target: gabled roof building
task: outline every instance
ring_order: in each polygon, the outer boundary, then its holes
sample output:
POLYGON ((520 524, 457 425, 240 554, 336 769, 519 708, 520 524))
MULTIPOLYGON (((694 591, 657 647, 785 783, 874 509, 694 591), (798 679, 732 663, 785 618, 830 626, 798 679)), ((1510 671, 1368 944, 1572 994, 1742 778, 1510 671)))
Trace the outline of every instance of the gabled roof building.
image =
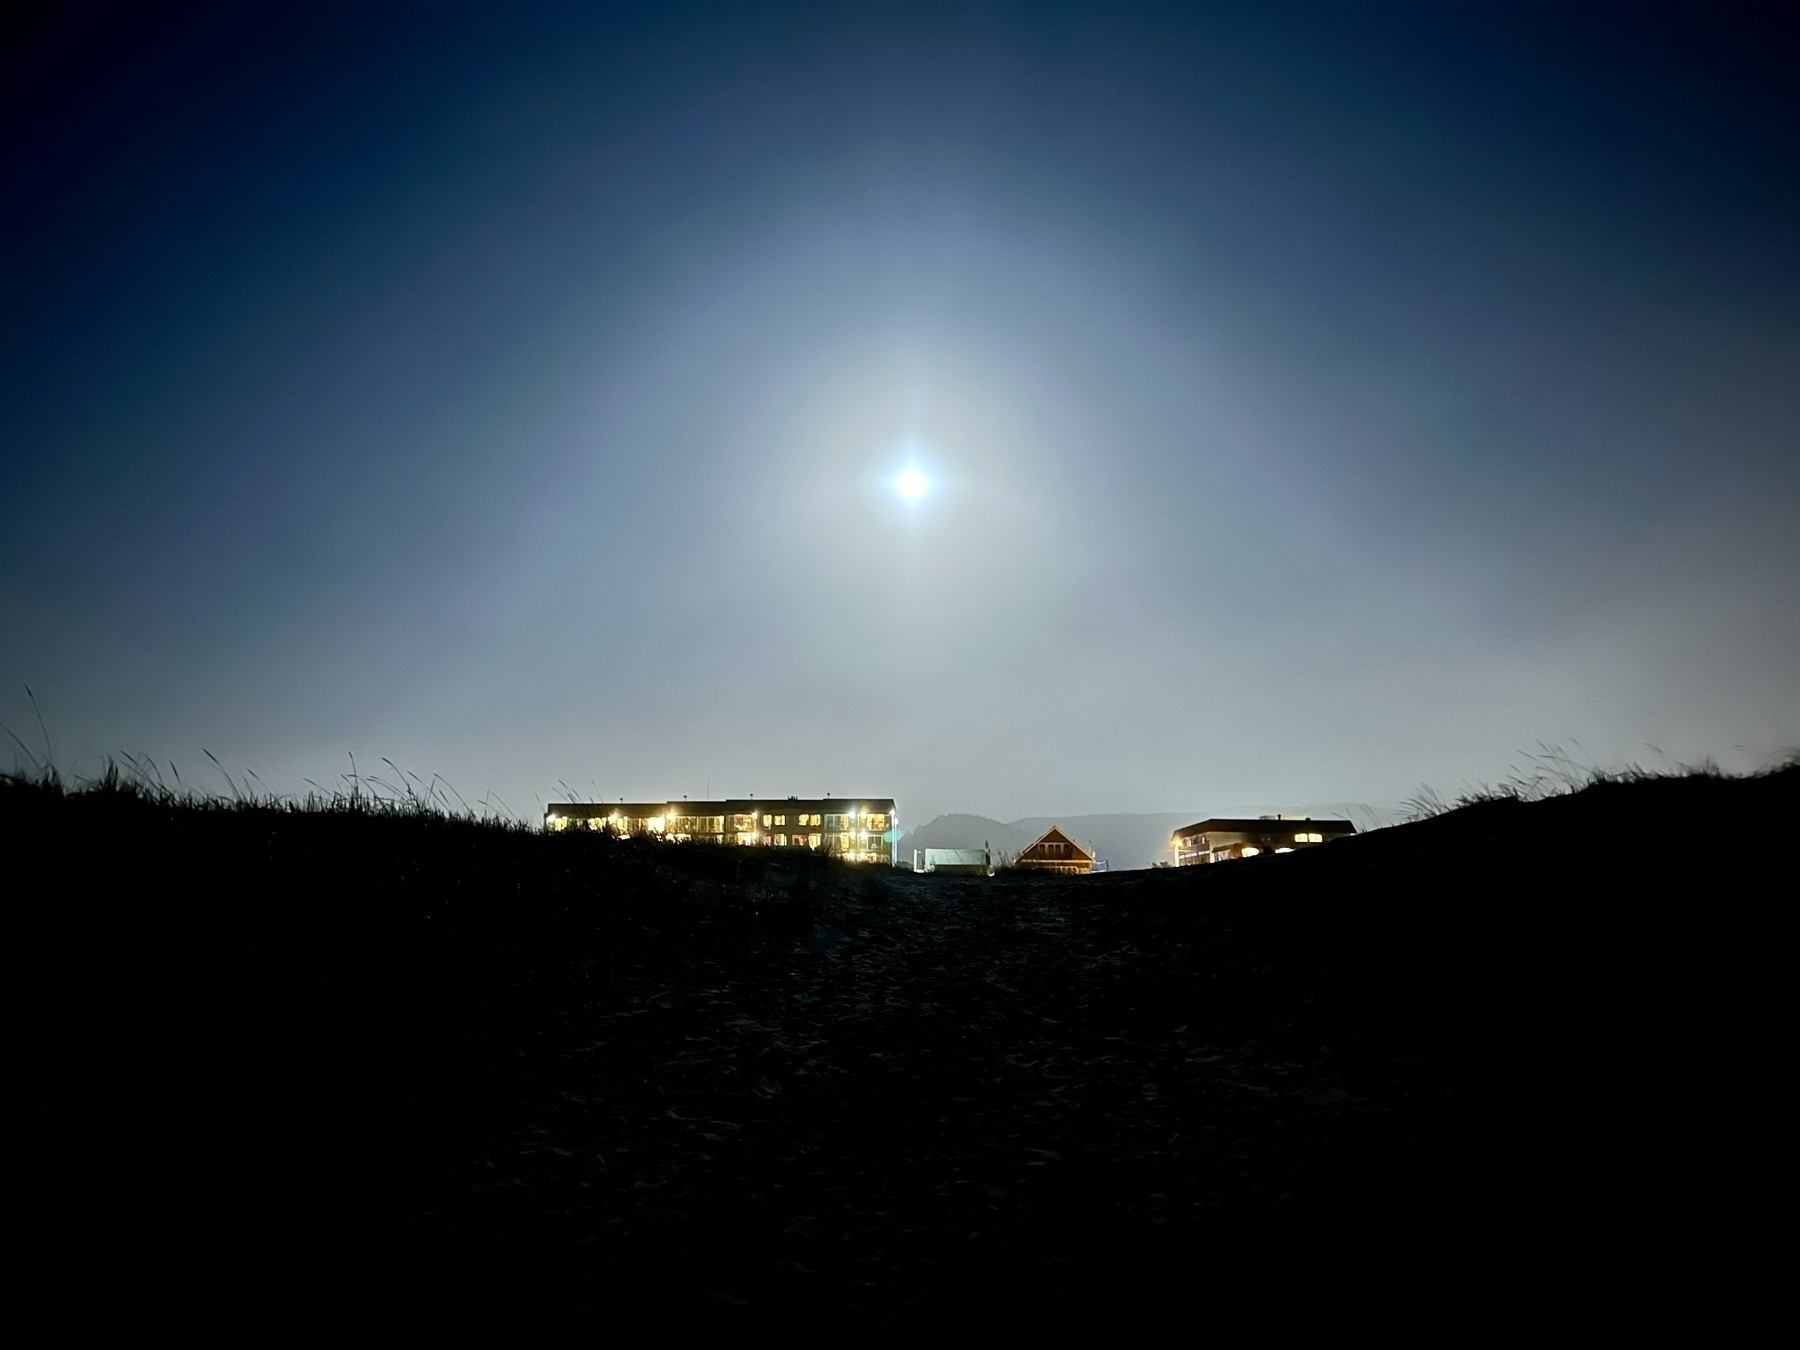
POLYGON ((1094 870, 1094 855, 1071 839, 1058 828, 1053 827, 1017 856, 1015 866, 1019 869, 1067 875, 1086 875, 1094 870))

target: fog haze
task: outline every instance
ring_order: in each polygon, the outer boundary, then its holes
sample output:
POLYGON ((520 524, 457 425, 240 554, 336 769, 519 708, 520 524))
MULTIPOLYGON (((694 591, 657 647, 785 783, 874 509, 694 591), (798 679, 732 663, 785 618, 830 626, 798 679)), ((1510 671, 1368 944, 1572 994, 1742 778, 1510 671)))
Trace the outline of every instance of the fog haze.
POLYGON ((131 750, 209 783, 202 748, 284 792, 387 758, 528 815, 554 797, 892 795, 908 825, 954 810, 1007 819, 1345 800, 1391 806, 1416 789, 1496 778, 1543 742, 1604 764, 1715 758, 1748 768, 1800 742, 1800 310, 1794 99, 1773 34, 1722 12, 1682 26, 1627 10, 1018 7, 511 9, 453 6, 190 18, 60 15, 26 31, 9 52, 4 474, 6 530, 0 545, 0 719, 35 745, 32 685, 66 767, 131 750), (909 466, 929 485, 915 502, 894 490, 909 466))

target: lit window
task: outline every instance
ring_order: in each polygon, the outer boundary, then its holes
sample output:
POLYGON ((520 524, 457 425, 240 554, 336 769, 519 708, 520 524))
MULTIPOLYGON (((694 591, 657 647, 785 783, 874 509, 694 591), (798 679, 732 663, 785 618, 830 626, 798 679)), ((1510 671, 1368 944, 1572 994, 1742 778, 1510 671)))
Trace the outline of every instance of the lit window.
POLYGON ((763 824, 765 827, 773 825, 773 817, 770 813, 763 816, 763 824))
POLYGON ((1256 856, 1262 851, 1255 846, 1245 845, 1239 850, 1239 857, 1249 857, 1256 856))
MULTIPOLYGON (((808 846, 813 849, 818 849, 821 844, 821 835, 816 832, 808 836, 808 846)), ((817 816, 813 816, 814 823, 817 823, 817 816)))
POLYGON ((783 847, 787 847, 788 838, 786 834, 777 834, 776 841, 777 846, 783 847))
POLYGON ((1283 846, 1275 848, 1274 852, 1278 854, 1290 853, 1294 850, 1290 847, 1283 846))

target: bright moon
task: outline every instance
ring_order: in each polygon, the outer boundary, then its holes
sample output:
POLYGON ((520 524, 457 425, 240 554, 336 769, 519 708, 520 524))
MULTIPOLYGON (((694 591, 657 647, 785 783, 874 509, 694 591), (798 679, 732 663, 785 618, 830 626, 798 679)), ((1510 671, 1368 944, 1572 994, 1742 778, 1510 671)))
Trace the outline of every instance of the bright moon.
POLYGON ((916 469, 908 469, 898 477, 896 486, 903 497, 910 501, 915 501, 924 495, 928 487, 928 483, 924 476, 916 469))

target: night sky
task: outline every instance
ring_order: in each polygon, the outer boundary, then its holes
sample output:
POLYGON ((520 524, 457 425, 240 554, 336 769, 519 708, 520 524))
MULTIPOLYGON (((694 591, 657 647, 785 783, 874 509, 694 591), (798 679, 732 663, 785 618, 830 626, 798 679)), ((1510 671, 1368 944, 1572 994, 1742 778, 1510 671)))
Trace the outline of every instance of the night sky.
POLYGON ((1376 801, 1498 777, 1543 741, 1603 764, 1717 759, 1752 768, 1800 741, 1800 55, 1776 8, 1270 4, 1149 8, 1026 6, 51 6, 9 29, 4 67, 4 303, 0 307, 0 720, 37 747, 32 686, 63 768, 89 772, 121 750, 174 762, 191 785, 224 787, 201 751, 284 792, 393 761, 529 815, 557 796, 883 794, 902 814, 1196 811, 1245 802, 1376 801))

